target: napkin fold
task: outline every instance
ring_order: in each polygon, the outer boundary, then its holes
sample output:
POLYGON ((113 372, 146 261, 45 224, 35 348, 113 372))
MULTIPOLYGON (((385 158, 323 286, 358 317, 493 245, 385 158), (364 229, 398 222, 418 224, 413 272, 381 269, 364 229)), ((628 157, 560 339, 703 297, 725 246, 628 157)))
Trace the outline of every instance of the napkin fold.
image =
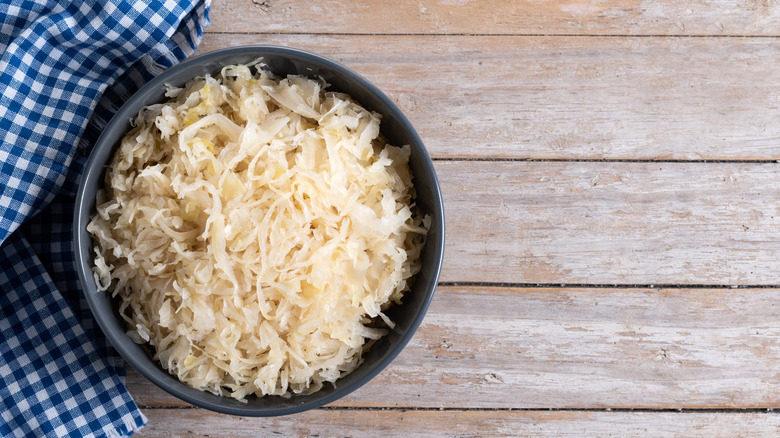
POLYGON ((130 436, 147 422, 124 386, 125 372, 123 362, 98 329, 80 292, 75 269, 71 227, 76 190, 89 152, 111 116, 141 85, 194 52, 208 23, 209 0, 151 0, 25 1, 13 0, 0 3, 0 208, 0 436, 130 436))

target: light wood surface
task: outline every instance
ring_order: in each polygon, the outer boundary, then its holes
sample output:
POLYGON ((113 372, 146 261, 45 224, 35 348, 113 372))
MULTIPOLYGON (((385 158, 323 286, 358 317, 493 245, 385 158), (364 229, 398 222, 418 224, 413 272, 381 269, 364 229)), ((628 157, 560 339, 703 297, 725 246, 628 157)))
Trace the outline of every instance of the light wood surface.
POLYGON ((328 436, 351 437, 377 436, 406 437, 410 436, 480 438, 488 436, 554 437, 612 436, 616 437, 637 436, 705 438, 756 436, 777 436, 780 432, 780 418, 777 414, 764 412, 736 413, 678 413, 557 411, 553 412, 525 411, 447 411, 319 410, 292 417, 266 419, 229 417, 204 411, 184 411, 172 416, 161 410, 147 411, 150 424, 141 435, 151 437, 199 437, 207 435, 212 438, 281 436, 324 437, 328 436))
POLYGON ((270 35, 218 34, 205 37, 201 51, 242 44, 270 44, 296 47, 327 56, 350 67, 380 87, 405 111, 434 157, 561 159, 672 159, 679 160, 751 159, 780 160, 780 88, 780 70, 772 60, 780 59, 780 38, 671 38, 535 36, 296 35, 270 35))
POLYGON ((780 316, 780 4, 776 0, 720 2, 662 0, 657 2, 488 0, 359 1, 227 0, 212 5, 212 21, 199 52, 241 44, 269 44, 297 47, 332 58, 366 76, 398 103, 418 130, 434 158, 444 197, 447 220, 447 244, 441 282, 425 321, 410 344, 386 370, 362 388, 327 407, 292 416, 264 419, 230 417, 195 408, 170 396, 130 369, 127 386, 151 422, 138 436, 633 436, 779 436, 780 428, 780 316))
POLYGON ((780 13, 775 0, 754 0, 711 2, 700 0, 627 1, 605 0, 437 0, 397 1, 373 0, 352 2, 341 0, 329 0, 313 3, 290 0, 224 0, 213 7, 211 32, 241 33, 398 34, 435 34, 588 35, 736 35, 779 36, 780 13))
MULTIPOLYGON (((780 291, 771 289, 663 289, 460 287, 440 287, 427 317, 414 339, 387 369, 364 387, 331 406, 371 408, 524 409, 574 408, 691 409, 718 407, 739 408, 770 408, 775 406, 780 387, 777 364, 780 347, 776 340, 780 337, 780 291)), ((130 388, 137 388, 137 402, 146 407, 187 406, 133 372, 128 376, 130 388)))

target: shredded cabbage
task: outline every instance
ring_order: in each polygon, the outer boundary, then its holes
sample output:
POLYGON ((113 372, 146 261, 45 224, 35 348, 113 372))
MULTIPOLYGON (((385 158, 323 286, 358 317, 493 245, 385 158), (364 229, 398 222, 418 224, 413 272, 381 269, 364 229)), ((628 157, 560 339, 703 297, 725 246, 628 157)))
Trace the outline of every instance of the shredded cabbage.
POLYGON ((134 127, 123 139, 106 173, 106 188, 99 193, 97 211, 86 228, 93 236, 95 256, 94 275, 98 288, 119 297, 129 337, 138 343, 149 343, 162 367, 192 387, 244 401, 246 395, 284 395, 313 392, 356 369, 364 350, 393 324, 382 311, 400 300, 420 266, 419 258, 430 219, 415 213, 412 175, 408 166, 410 147, 389 146, 380 134, 380 115, 366 110, 347 95, 325 90, 328 84, 301 76, 277 78, 256 64, 225 67, 218 76, 196 78, 181 88, 168 88, 169 102, 144 108, 134 120, 134 127))

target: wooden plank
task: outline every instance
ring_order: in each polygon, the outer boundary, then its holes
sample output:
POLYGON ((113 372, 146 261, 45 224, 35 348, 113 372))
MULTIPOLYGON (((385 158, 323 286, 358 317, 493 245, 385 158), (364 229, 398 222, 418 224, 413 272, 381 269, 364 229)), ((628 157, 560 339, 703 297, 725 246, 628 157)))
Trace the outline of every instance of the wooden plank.
POLYGON ((196 410, 144 410, 150 422, 136 437, 185 437, 208 436, 212 438, 226 437, 289 436, 307 437, 330 436, 350 437, 371 436, 407 437, 412 436, 439 437, 546 437, 550 436, 565 437, 602 436, 631 437, 700 437, 704 438, 744 436, 759 437, 775 437, 780 431, 780 416, 773 413, 709 413, 705 412, 681 413, 616 412, 526 411, 371 411, 318 410, 286 417, 266 418, 238 418, 196 410))
MULTIPOLYGON (((681 408, 776 408, 780 386, 777 362, 780 355, 780 289, 694 289, 506 288, 440 287, 420 330, 399 357, 375 379, 332 406, 370 408, 491 409, 602 408, 676 409, 681 408)), ((142 407, 177 406, 186 405, 147 383, 136 372, 130 372, 128 388, 142 407)))
POLYGON ((211 32, 321 33, 364 34, 565 34, 590 35, 780 35, 780 6, 774 1, 750 1, 746 3, 669 0, 654 2, 589 1, 581 0, 549 1, 519 0, 492 0, 478 1, 462 0, 389 2, 381 0, 335 1, 304 3, 292 0, 226 0, 213 9, 211 32))
POLYGON ((584 284, 687 284, 780 285, 780 210, 776 200, 780 198, 779 164, 727 163, 525 162, 438 162, 436 167, 441 183, 447 220, 447 240, 442 278, 446 282, 569 283, 584 284))
POLYGON ((211 35, 204 39, 201 52, 243 44, 268 44, 298 47, 330 57, 361 73, 385 91, 406 112, 434 157, 502 157, 540 159, 664 159, 687 160, 716 159, 780 159, 780 93, 775 85, 780 83, 780 71, 771 60, 780 59, 780 40, 752 38, 658 38, 407 36, 211 35))

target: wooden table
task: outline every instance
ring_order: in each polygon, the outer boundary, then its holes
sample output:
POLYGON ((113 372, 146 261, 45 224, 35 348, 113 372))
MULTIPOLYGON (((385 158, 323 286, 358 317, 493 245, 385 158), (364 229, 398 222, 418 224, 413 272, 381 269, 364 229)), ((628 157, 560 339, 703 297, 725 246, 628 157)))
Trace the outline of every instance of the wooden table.
POLYGON ((777 0, 726 2, 663 0, 652 2, 518 0, 362 1, 225 0, 215 2, 200 52, 241 44, 271 44, 297 47, 327 56, 363 74, 399 104, 419 131, 435 161, 444 196, 447 219, 447 247, 442 279, 427 317, 412 342, 389 368, 354 394, 325 408, 282 418, 236 418, 194 408, 169 396, 131 370, 127 385, 151 422, 138 436, 413 436, 592 435, 775 436, 780 432, 780 416, 771 410, 780 406, 780 72, 780 5, 777 0))

